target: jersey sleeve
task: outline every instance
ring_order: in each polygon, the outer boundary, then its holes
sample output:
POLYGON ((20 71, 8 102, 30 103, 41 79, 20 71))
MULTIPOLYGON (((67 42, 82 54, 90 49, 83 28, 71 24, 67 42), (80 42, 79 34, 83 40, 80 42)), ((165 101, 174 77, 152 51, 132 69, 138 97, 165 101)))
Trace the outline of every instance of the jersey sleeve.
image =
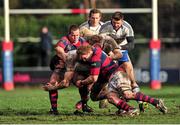
POLYGON ((102 36, 109 35, 111 31, 111 23, 112 22, 108 21, 102 25, 99 31, 99 34, 102 36))
POLYGON ((125 28, 126 35, 127 36, 125 37, 134 36, 134 32, 132 27, 128 22, 124 21, 124 24, 123 24, 125 28))
POLYGON ((63 48, 64 50, 67 45, 67 42, 64 40, 60 39, 57 43, 55 47, 57 47, 58 46, 63 48))

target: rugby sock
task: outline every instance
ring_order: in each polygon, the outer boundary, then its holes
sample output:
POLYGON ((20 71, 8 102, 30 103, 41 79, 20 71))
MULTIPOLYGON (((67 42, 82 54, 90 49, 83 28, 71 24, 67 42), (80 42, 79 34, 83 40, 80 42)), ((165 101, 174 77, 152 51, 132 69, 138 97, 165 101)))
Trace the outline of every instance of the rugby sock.
POLYGON ((89 95, 88 97, 89 92, 87 86, 82 86, 84 87, 79 88, 79 92, 81 97, 82 104, 87 104, 88 99, 89 101, 89 95))
POLYGON ((144 93, 139 92, 137 94, 136 92, 135 99, 135 100, 140 101, 147 102, 155 106, 160 102, 156 99, 149 96, 142 94, 144 93))
POLYGON ((57 110, 57 105, 58 95, 58 91, 56 90, 51 90, 53 91, 49 91, 49 96, 52 110, 55 111, 57 110))
POLYGON ((130 111, 129 110, 134 108, 132 107, 125 102, 125 101, 121 99, 122 100, 118 100, 120 101, 116 104, 116 106, 118 109, 122 109, 126 111, 130 111))
MULTIPOLYGON (((136 86, 132 88, 133 93, 137 93, 141 91, 140 90, 139 86, 136 86)), ((137 101, 139 104, 144 102, 142 101, 137 101)))

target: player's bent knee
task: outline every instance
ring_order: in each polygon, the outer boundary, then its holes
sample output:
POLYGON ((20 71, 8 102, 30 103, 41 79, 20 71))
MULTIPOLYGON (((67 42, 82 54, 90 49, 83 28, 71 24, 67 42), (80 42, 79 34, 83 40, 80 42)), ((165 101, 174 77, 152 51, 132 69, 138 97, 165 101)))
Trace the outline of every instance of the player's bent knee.
POLYGON ((125 91, 124 94, 124 98, 127 99, 133 99, 134 97, 133 93, 130 91, 125 91))
POLYGON ((107 99, 109 103, 113 103, 113 97, 111 95, 107 95, 107 99))

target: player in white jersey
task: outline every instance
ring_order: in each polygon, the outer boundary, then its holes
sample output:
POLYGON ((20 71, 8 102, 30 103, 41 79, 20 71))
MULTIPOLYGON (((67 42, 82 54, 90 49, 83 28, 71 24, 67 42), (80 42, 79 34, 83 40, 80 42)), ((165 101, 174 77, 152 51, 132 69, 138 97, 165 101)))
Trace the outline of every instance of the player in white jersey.
POLYGON ((87 36, 95 35, 99 34, 99 31, 101 27, 104 23, 102 22, 101 21, 102 14, 100 10, 96 9, 92 9, 91 11, 90 9, 89 17, 88 21, 85 22, 80 25, 80 31, 81 35, 86 37, 87 36))
MULTIPOLYGON (((119 65, 122 65, 123 67, 126 71, 130 79, 132 88, 134 92, 139 92, 140 90, 137 84, 135 79, 133 67, 130 59, 128 53, 128 51, 132 50, 134 47, 134 32, 130 24, 124 20, 124 17, 122 13, 120 12, 115 12, 112 16, 111 20, 106 22, 101 28, 100 31, 100 35, 104 37, 111 36, 117 43, 121 49, 121 51, 123 55, 118 61, 119 65)), ((140 103, 140 109, 141 111, 145 110, 142 108, 142 103, 140 103)))

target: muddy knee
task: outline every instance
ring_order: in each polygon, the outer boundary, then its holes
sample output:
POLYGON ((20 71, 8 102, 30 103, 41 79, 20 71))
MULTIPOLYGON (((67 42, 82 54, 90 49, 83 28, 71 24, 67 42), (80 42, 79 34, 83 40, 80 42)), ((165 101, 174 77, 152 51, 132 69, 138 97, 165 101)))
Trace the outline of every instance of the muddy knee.
POLYGON ((133 99, 134 98, 134 94, 130 91, 126 91, 123 93, 123 97, 126 99, 133 99))

